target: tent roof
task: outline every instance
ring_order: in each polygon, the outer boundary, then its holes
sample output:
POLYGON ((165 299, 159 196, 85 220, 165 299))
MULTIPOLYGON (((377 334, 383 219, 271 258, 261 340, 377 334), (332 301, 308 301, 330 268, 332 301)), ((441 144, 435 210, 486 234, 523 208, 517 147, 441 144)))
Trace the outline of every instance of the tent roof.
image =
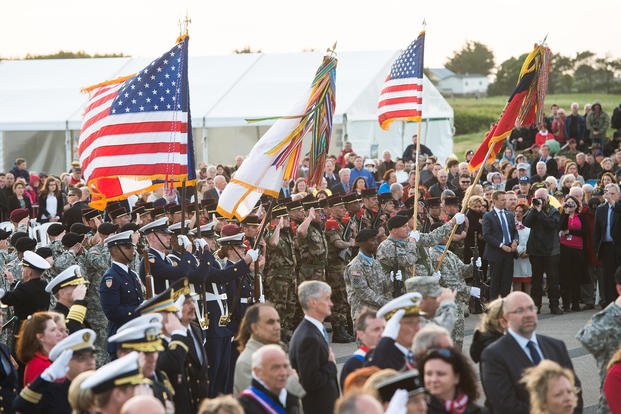
MULTIPOLYGON (((303 100, 322 57, 320 51, 276 54, 248 54, 190 57, 189 70, 192 118, 194 127, 202 126, 204 119, 206 127, 246 126, 245 118, 285 115, 299 98, 303 100)), ((100 58, 96 59, 69 59, 0 61, 0 130, 50 130, 79 129, 86 96, 79 91, 82 87, 136 72, 152 61, 146 58, 100 58)), ((337 105, 334 122, 341 123, 343 114, 347 114, 349 119, 374 120, 379 90, 397 51, 358 51, 338 53, 337 80, 337 105)), ((453 118, 453 110, 431 83, 425 81, 423 117, 453 118)))

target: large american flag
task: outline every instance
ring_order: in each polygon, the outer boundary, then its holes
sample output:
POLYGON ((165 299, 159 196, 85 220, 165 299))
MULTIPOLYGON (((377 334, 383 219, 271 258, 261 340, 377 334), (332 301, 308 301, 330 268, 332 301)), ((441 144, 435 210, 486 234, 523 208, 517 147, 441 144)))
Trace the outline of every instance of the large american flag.
POLYGON ((79 141, 79 155, 83 174, 93 196, 92 207, 104 208, 108 201, 124 199, 131 195, 150 190, 167 182, 179 182, 195 179, 187 70, 188 60, 188 39, 187 35, 170 50, 134 75, 102 83, 89 88, 90 97, 85 110, 79 141))
POLYGON ((382 129, 388 130, 391 123, 396 120, 420 122, 422 113, 423 72, 425 31, 423 31, 396 60, 393 64, 379 96, 378 109, 378 120, 382 129))

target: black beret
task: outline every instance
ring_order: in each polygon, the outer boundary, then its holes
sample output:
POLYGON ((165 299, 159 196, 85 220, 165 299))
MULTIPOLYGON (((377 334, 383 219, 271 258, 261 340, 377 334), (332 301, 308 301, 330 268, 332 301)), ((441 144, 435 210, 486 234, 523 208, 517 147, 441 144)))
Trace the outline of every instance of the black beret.
POLYGON ((390 230, 401 227, 407 224, 410 218, 410 217, 405 216, 401 215, 395 215, 388 220, 387 226, 388 230, 390 230))
POLYGON ((51 248, 47 247, 40 247, 34 252, 38 255, 45 259, 53 256, 53 252, 52 252, 51 248))
POLYGON ((118 226, 108 222, 107 222, 100 224, 97 229, 98 233, 102 234, 107 236, 108 235, 115 233, 118 229, 119 228, 118 226))
POLYGON ((356 242, 359 243, 365 242, 375 237, 380 233, 377 229, 362 229, 358 234, 355 239, 356 242))
POLYGON ((76 222, 71 225, 69 230, 70 232, 78 234, 83 235, 89 234, 92 230, 89 226, 87 226, 82 223, 76 222))
POLYGON ((21 238, 29 236, 28 235, 28 234, 24 232, 19 231, 14 233, 13 233, 10 238, 10 245, 14 247, 16 246, 16 242, 21 238))
POLYGON ((65 232, 65 228, 62 224, 58 223, 53 223, 48 226, 47 230, 47 234, 50 236, 56 236, 60 235, 64 230, 65 232))
POLYGON ((61 241, 62 245, 68 248, 72 247, 76 244, 82 242, 84 238, 84 235, 70 232, 68 232, 63 236, 61 241))
POLYGON ((11 231, 7 231, 3 229, 0 229, 0 240, 5 240, 9 238, 9 237, 12 233, 11 231))
POLYGON ((15 243, 15 249, 19 252, 23 253, 23 252, 28 250, 33 251, 36 249, 37 241, 26 236, 19 238, 15 243))

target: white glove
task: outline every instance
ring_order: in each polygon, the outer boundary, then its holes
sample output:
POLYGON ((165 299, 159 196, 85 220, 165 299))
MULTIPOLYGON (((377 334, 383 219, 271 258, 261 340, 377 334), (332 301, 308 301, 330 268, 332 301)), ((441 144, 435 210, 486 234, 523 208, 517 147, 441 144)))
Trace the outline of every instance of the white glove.
POLYGON ((481 289, 477 287, 470 287, 470 295, 475 298, 480 299, 481 289))
POLYGON ((385 328, 383 332, 382 337, 389 337, 393 339, 396 339, 399 333, 400 327, 400 322, 405 313, 405 309, 400 309, 386 322, 385 328))
POLYGON ((194 244, 197 249, 198 250, 202 250, 204 251, 207 246, 207 242, 203 239, 201 238, 194 240, 194 244))
POLYGON ((409 237, 413 239, 417 242, 419 241, 420 237, 420 232, 416 230, 415 232, 414 230, 409 233, 409 237))
POLYGON ((480 257, 478 257, 475 261, 475 266, 479 269, 480 269, 482 265, 482 261, 480 257))
POLYGON ((54 382, 59 379, 64 378, 69 369, 68 364, 71 359, 73 354, 73 350, 67 349, 61 353, 58 357, 49 367, 45 369, 41 375, 41 378, 48 382, 54 382))
POLYGON ((463 213, 459 212, 454 215, 455 222, 457 225, 461 225, 465 220, 465 216, 463 213))
POLYGON ((433 273, 432 276, 435 280, 439 282, 441 278, 441 273, 438 271, 437 271, 433 273))
POLYGON ((390 271, 390 280, 392 281, 396 280, 395 279, 394 271, 390 271))
POLYGON ((250 249, 246 252, 251 258, 253 263, 256 262, 259 256, 260 251, 257 249, 250 249))
POLYGON ((0 299, 4 296, 6 292, 5 289, 1 288, 0 289, 0 299))
POLYGON ((176 309, 177 307, 177 311, 176 313, 179 319, 182 319, 182 312, 183 304, 185 301, 185 295, 180 295, 176 302, 175 303, 176 309))
POLYGON ((192 250, 192 244, 188 237, 185 235, 178 235, 177 238, 178 244, 184 248, 187 252, 191 252, 192 250))
POLYGON ((402 272, 403 271, 399 270, 395 273, 395 280, 400 281, 403 279, 402 272))
POLYGON ((399 389, 395 391, 385 412, 385 414, 407 414, 408 410, 407 409, 407 405, 409 397, 408 392, 403 389, 399 389))

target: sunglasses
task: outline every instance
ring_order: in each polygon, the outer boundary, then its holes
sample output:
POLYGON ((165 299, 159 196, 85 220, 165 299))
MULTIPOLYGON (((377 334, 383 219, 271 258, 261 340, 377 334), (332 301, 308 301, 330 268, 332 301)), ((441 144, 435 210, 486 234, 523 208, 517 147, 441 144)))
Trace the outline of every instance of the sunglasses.
POLYGON ((427 352, 426 356, 429 360, 430 359, 434 357, 438 357, 446 359, 450 359, 454 357, 454 354, 451 349, 445 348, 432 348, 427 352))

